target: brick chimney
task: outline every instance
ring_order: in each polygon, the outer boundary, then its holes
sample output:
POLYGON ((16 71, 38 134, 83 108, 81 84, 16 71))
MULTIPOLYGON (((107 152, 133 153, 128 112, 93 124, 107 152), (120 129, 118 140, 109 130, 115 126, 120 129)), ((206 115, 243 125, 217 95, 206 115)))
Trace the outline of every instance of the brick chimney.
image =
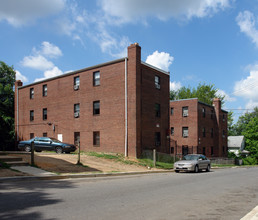
POLYGON ((141 48, 138 43, 133 43, 128 48, 128 58, 127 69, 128 71, 127 76, 128 100, 127 98, 128 108, 128 152, 129 156, 139 157, 141 153, 141 138, 140 134, 141 126, 141 88, 141 48))
POLYGON ((221 105, 221 100, 218 98, 214 98, 213 101, 213 105, 215 109, 215 112, 217 120, 218 126, 220 124, 220 120, 218 119, 220 119, 221 105))

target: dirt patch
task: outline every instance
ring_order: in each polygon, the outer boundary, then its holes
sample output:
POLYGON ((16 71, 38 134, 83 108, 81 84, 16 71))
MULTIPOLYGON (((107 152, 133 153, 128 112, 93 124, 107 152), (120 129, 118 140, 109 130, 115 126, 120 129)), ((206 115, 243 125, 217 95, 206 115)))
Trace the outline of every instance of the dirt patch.
MULTIPOLYGON (((80 161, 84 166, 76 165, 78 160, 78 155, 74 154, 66 154, 44 153, 35 153, 35 159, 34 159, 36 166, 47 171, 53 172, 58 174, 77 173, 85 173, 108 172, 123 172, 146 171, 150 170, 146 167, 126 164, 112 160, 108 159, 99 158, 92 156, 85 155, 81 155, 80 161)), ((24 161, 30 163, 31 159, 30 154, 12 154, 13 156, 22 157, 24 161)), ((156 168, 152 168, 152 170, 157 170, 156 168)))

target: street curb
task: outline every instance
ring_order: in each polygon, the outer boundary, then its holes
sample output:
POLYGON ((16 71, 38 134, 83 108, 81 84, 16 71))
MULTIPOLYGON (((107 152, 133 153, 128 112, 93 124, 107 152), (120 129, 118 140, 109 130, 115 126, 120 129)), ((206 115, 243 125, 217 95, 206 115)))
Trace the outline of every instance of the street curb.
POLYGON ((111 173, 105 173, 87 174, 77 174, 61 175, 43 176, 26 176, 8 177, 1 177, 0 179, 0 183, 10 181, 19 181, 38 180, 51 180, 66 179, 85 178, 99 177, 116 176, 136 175, 147 174, 162 173, 166 173, 175 172, 172 170, 168 170, 170 171, 154 171, 136 172, 129 172, 111 173))
MULTIPOLYGON (((62 175, 38 176, 26 176, 6 177, 0 177, 0 184, 1 182, 10 181, 19 181, 38 180, 49 180, 68 179, 83 178, 102 177, 122 176, 131 175, 151 174, 160 173, 174 173, 174 170, 172 169, 170 170, 154 171, 128 172, 107 173, 100 173, 80 174, 66 174, 62 175)), ((226 169, 223 167, 213 167, 215 168, 210 168, 213 169, 226 169)))

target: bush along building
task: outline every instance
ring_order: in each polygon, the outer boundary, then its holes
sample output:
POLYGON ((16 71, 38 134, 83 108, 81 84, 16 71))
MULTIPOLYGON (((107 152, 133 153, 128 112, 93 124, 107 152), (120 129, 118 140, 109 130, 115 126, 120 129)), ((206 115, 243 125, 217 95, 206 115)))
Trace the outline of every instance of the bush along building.
POLYGON ((169 73, 154 67, 141 61, 141 47, 136 43, 128 46, 128 56, 124 58, 101 64, 72 72, 27 85, 23 85, 22 81, 16 81, 15 86, 15 132, 17 141, 29 139, 35 136, 43 136, 54 137, 64 142, 79 144, 80 141, 81 150, 86 151, 108 152, 121 153, 131 157, 139 157, 144 149, 148 150, 155 149, 160 152, 169 153, 169 141, 168 137, 169 125, 169 86, 170 78, 169 73))
POLYGON ((213 105, 208 105, 199 101, 196 97, 192 99, 189 99, 170 101, 170 152, 180 158, 184 155, 190 153, 199 154, 203 154, 209 157, 227 157, 227 112, 221 109, 221 103, 220 99, 216 98, 213 101, 213 105))

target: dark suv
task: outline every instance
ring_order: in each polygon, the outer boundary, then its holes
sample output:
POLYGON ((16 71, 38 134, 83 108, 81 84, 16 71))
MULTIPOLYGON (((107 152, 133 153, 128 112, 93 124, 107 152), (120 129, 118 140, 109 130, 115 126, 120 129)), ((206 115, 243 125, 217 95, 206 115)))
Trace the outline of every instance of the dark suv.
POLYGON ((64 143, 54 138, 44 137, 36 137, 27 141, 20 141, 18 145, 18 148, 21 150, 25 150, 26 152, 30 152, 31 150, 31 142, 34 141, 34 148, 36 152, 47 151, 56 151, 56 153, 60 154, 64 152, 67 153, 74 152, 76 149, 75 145, 64 143))

